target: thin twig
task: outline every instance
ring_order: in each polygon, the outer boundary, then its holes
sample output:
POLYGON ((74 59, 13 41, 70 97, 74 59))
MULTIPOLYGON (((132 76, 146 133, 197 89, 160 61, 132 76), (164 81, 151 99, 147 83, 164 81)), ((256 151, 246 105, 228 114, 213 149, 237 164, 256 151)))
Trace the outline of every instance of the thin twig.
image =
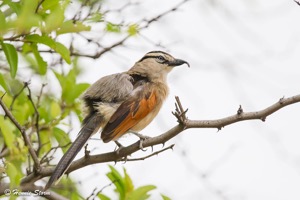
POLYGON ((119 180, 115 180, 110 183, 104 186, 97 192, 96 193, 97 188, 95 188, 91 194, 91 195, 86 198, 87 200, 91 199, 95 199, 95 198, 98 194, 102 193, 104 189, 109 187, 114 184, 114 183, 118 181, 119 180))
POLYGON ((38 4, 36 8, 35 13, 37 13, 39 8, 45 0, 41 0, 38 4))
POLYGON ((142 29, 150 27, 149 26, 149 25, 156 21, 157 21, 161 18, 172 12, 176 11, 181 6, 185 3, 189 1, 190 0, 186 0, 182 1, 170 9, 169 9, 166 11, 148 20, 145 19, 142 21, 146 22, 146 25, 143 26, 142 29))
POLYGON ((29 138, 28 137, 26 133, 25 128, 20 125, 19 123, 14 117, 10 111, 6 106, 0 97, 0 104, 4 111, 6 116, 7 116, 10 120, 17 128, 21 133, 26 145, 28 148, 30 154, 34 162, 35 170, 38 172, 40 169, 40 163, 35 151, 33 148, 29 138))
POLYGON ((38 147, 36 151, 36 153, 38 156, 42 145, 41 142, 39 131, 39 119, 40 117, 39 112, 37 108, 37 107, 33 101, 31 93, 31 90, 28 83, 26 86, 28 91, 28 95, 27 96, 32 105, 34 109, 34 114, 33 119, 35 119, 35 125, 36 131, 38 142, 38 147))
POLYGON ((29 82, 24 82, 24 84, 22 88, 17 94, 13 96, 12 102, 10 106, 9 110, 12 111, 14 103, 15 103, 15 101, 21 94, 27 86, 28 86, 29 82))
POLYGON ((64 145, 59 145, 55 147, 52 147, 41 159, 40 163, 44 163, 47 159, 48 155, 52 152, 54 153, 58 150, 56 149, 61 149, 66 147, 72 144, 71 143, 70 141, 69 143, 68 143, 64 145))
POLYGON ((152 153, 146 156, 138 158, 130 158, 132 159, 128 158, 123 158, 119 161, 127 161, 125 162, 130 161, 139 161, 144 160, 153 156, 158 155, 158 154, 163 152, 169 149, 170 149, 174 150, 173 149, 175 145, 176 144, 173 144, 160 150, 152 153))

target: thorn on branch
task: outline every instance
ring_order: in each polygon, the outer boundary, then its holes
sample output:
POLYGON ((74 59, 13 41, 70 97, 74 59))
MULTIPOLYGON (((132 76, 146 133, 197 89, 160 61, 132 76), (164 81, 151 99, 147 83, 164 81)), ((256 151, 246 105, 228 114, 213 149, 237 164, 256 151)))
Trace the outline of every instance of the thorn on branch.
POLYGON ((239 109, 237 111, 237 115, 241 115, 243 113, 243 109, 241 105, 239 105, 239 109))
POLYGON ((261 119, 263 123, 264 122, 266 121, 266 117, 262 117, 261 119))
POLYGON ((170 148, 173 152, 175 144, 172 144, 170 147, 170 148))
POLYGON ((300 1, 298 0, 294 0, 294 2, 298 4, 300 7, 300 1))
POLYGON ((87 149, 88 145, 87 143, 84 148, 85 156, 85 158, 88 158, 90 155, 90 151, 87 149))
POLYGON ((279 99, 279 103, 282 104, 283 104, 283 103, 285 99, 284 95, 283 97, 279 99))

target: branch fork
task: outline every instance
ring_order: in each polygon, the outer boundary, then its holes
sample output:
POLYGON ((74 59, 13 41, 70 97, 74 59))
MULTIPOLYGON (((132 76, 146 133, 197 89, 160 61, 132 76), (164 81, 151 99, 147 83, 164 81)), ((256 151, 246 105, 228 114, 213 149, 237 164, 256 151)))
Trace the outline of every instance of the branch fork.
POLYGON ((176 103, 175 104, 175 112, 172 112, 172 113, 177 119, 178 123, 184 126, 184 129, 186 129, 187 125, 188 117, 187 119, 186 114, 188 110, 189 109, 184 110, 180 100, 178 96, 175 96, 176 103))

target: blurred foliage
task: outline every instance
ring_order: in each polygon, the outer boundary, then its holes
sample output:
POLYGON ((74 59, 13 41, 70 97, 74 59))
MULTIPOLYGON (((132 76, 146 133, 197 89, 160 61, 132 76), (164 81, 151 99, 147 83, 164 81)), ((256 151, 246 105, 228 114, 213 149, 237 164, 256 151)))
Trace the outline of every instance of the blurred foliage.
MULTIPOLYGON (((72 39, 82 36, 87 31, 91 31, 91 27, 96 24, 102 24, 104 34, 122 34, 130 37, 138 34, 139 28, 138 24, 130 23, 126 25, 106 20, 107 12, 101 11, 104 1, 94 0, 76 0, 72 1, 66 0, 2 0, 0 4, 0 97, 18 123, 25 129, 43 167, 47 167, 57 150, 65 153, 71 141, 68 134, 71 129, 70 118, 75 115, 81 122, 82 118, 79 96, 90 86, 86 83, 78 83, 77 78, 81 72, 77 59, 81 56, 72 44, 72 39), (52 82, 56 82, 59 87, 52 91, 52 82), (75 5, 80 8, 76 11, 67 8, 75 5), (82 10, 88 11, 83 15, 82 10)), ((33 172, 33 161, 28 155, 28 151, 20 131, 17 127, 4 113, 1 108, 0 115, 0 141, 1 148, 0 157, 2 161, 0 167, 1 171, 0 179, 9 182, 11 189, 17 189, 20 185, 21 178, 33 172)), ((149 191, 155 189, 155 186, 146 186, 135 189, 130 178, 124 169, 124 178, 111 166, 111 172, 107 175, 116 187, 121 199, 147 199, 149 191)), ((65 188, 72 187, 72 193, 67 190, 58 190, 57 192, 71 199, 78 199, 82 198, 74 185, 69 178, 63 178, 60 183, 65 188)), ((99 199, 106 199, 105 195, 99 193, 99 199)))
MULTIPOLYGON (((135 188, 130 177, 127 173, 124 167, 123 171, 124 175, 123 177, 113 166, 109 166, 110 168, 110 172, 106 175, 110 180, 115 187, 115 192, 118 196, 118 199, 123 200, 144 200, 149 199, 150 195, 149 192, 157 188, 153 185, 148 185, 142 186, 135 188)), ((107 196, 100 191, 97 196, 102 200, 108 200, 112 199, 107 196)), ((169 200, 170 198, 164 195, 161 195, 162 199, 165 200, 169 200)))

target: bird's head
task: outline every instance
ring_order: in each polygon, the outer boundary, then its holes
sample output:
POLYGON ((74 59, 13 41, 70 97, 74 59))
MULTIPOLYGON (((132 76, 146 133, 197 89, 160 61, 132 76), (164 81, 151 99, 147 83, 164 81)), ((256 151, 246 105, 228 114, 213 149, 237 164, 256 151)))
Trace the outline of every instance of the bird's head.
POLYGON ((188 68, 190 66, 188 62, 183 60, 174 58, 174 57, 167 53, 162 51, 151 51, 146 54, 137 62, 135 64, 129 71, 131 72, 138 73, 143 76, 147 76, 150 79, 165 79, 166 76, 174 67, 186 64, 188 65, 188 68))

